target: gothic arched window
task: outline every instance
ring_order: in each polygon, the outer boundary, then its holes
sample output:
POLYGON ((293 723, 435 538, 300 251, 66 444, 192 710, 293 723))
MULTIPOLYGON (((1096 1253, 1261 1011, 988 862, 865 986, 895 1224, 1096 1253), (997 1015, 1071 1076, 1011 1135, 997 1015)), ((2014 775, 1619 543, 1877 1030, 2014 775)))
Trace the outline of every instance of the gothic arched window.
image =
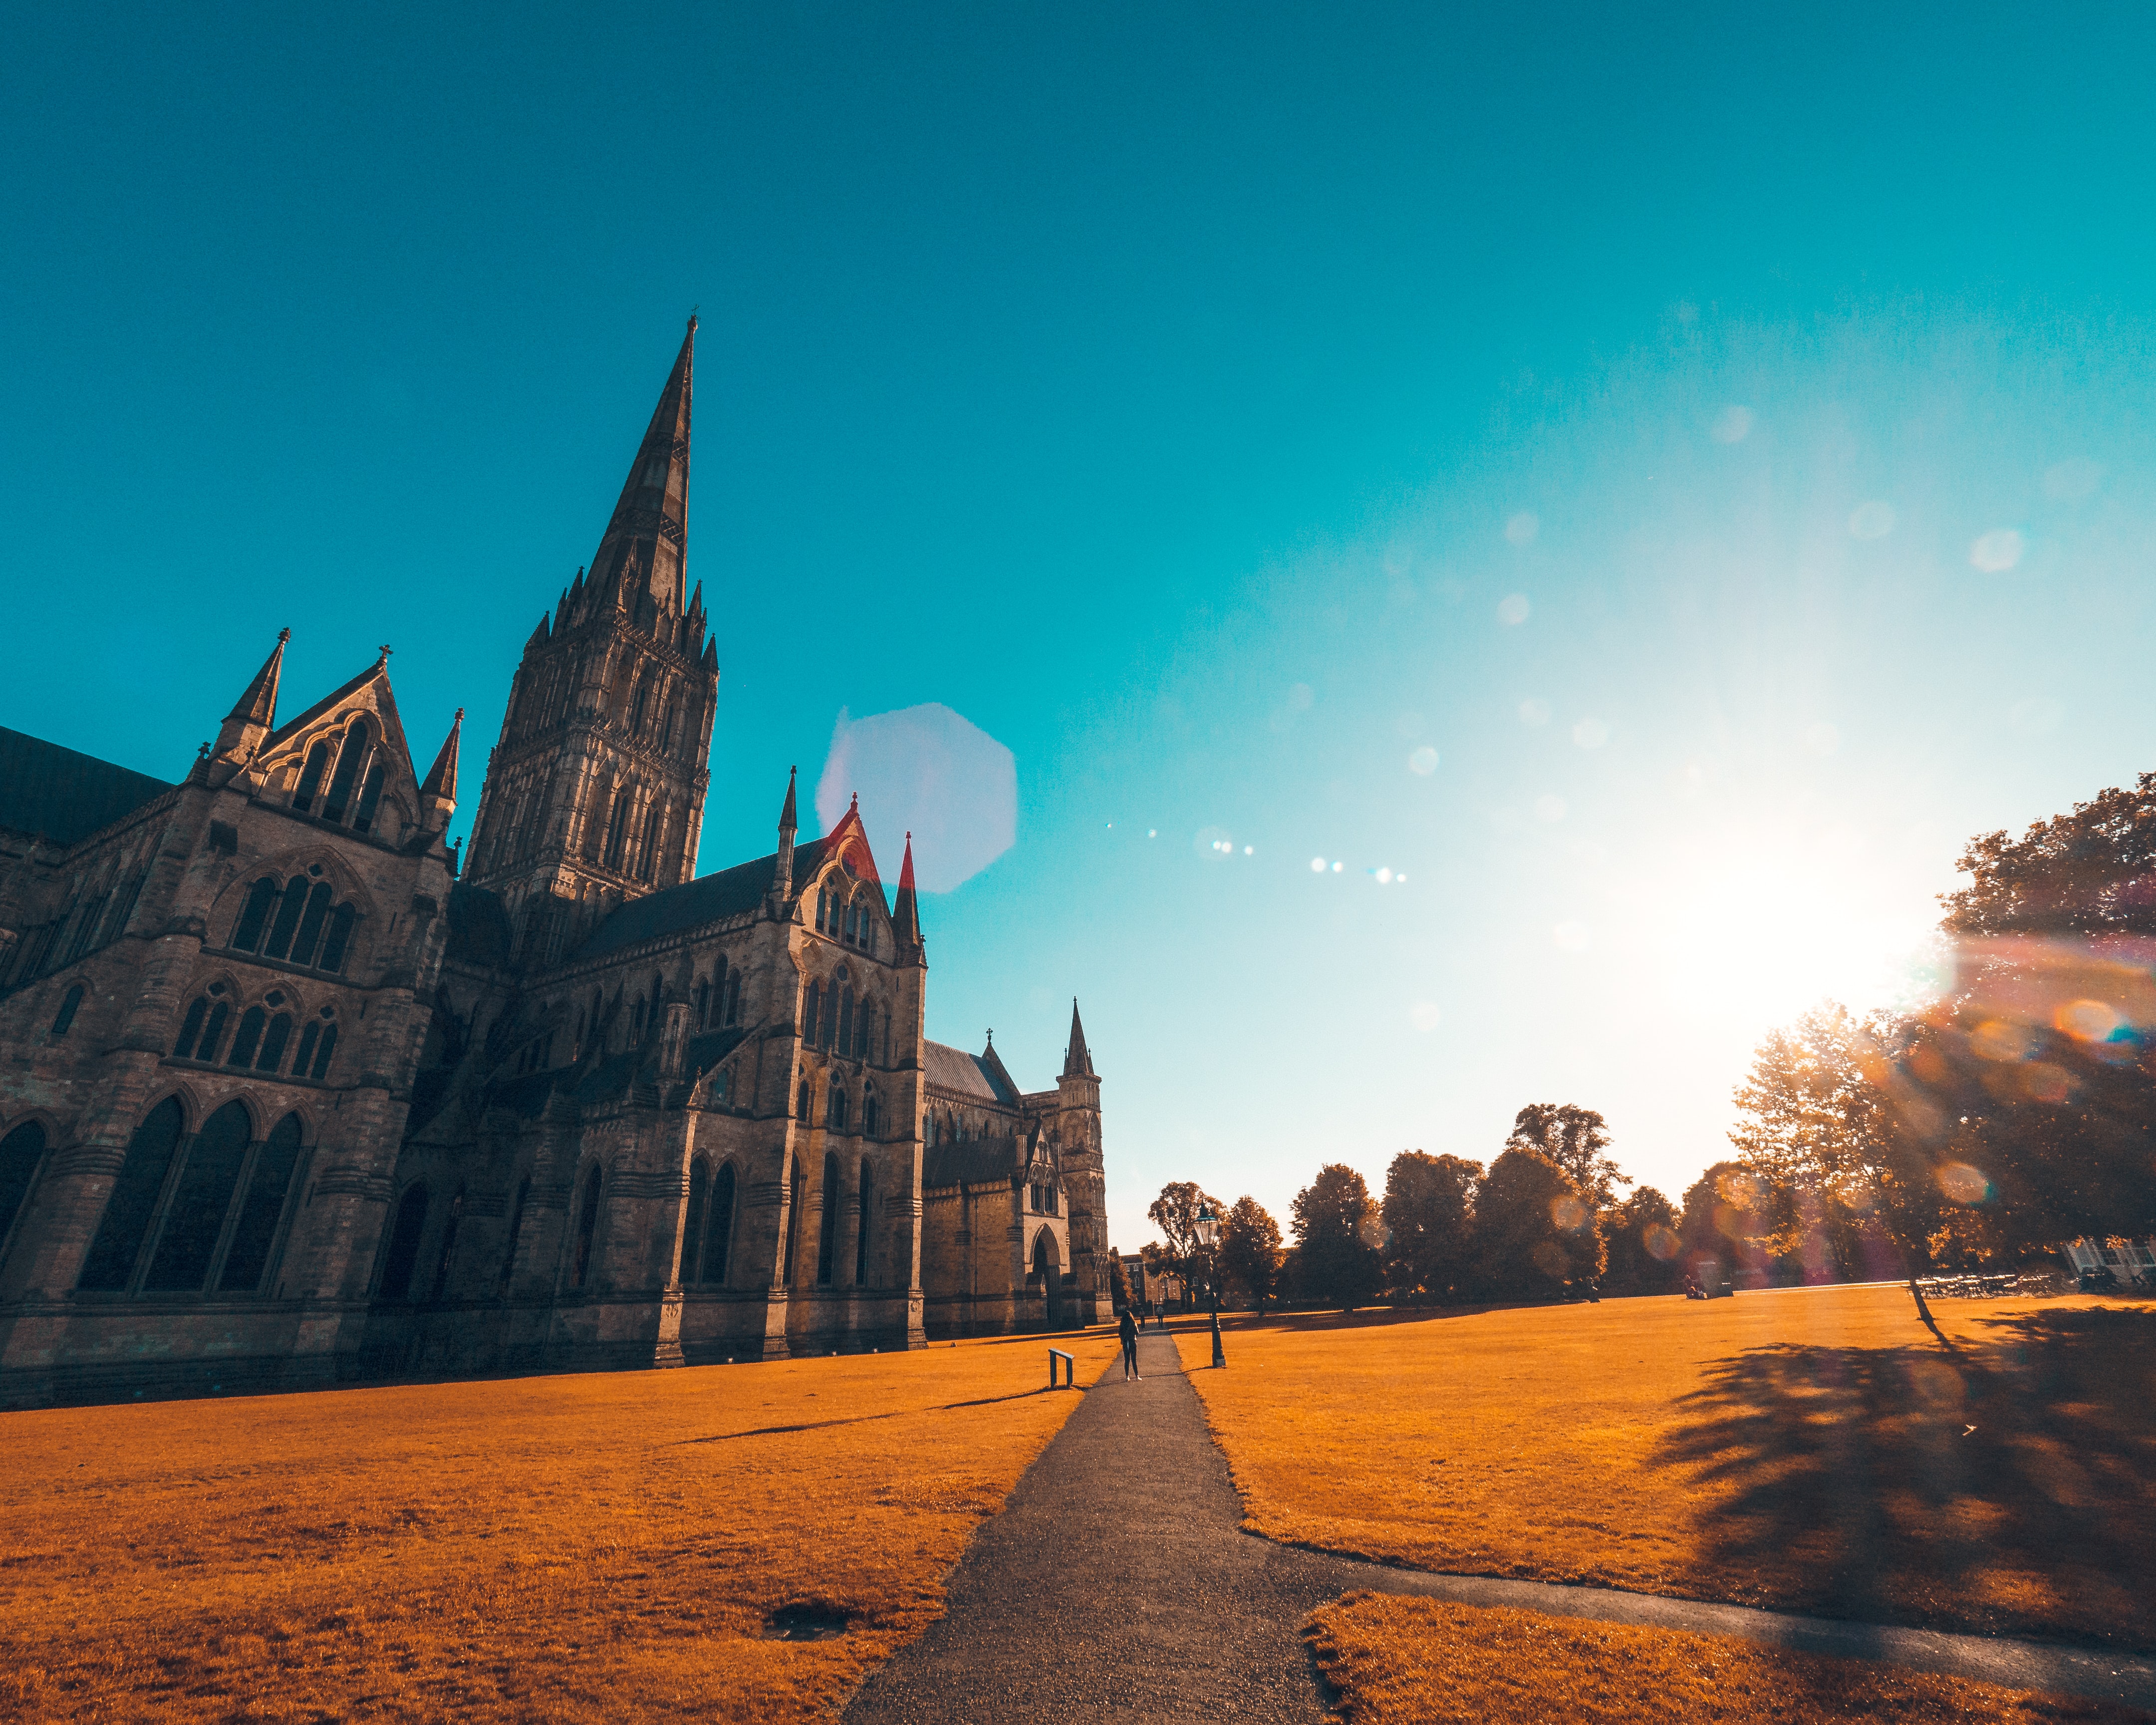
POLYGON ((213 1060, 222 1037, 228 1009, 221 997, 226 990, 223 983, 213 983, 190 1004, 172 1053, 175 1058, 213 1060))
POLYGON ((862 1122, 862 1132, 871 1138, 876 1135, 880 1123, 880 1111, 879 1099, 872 1088, 865 1091, 863 1101, 862 1122))
POLYGON ((531 1186, 531 1177, 526 1174, 520 1183, 512 1207, 500 1278, 506 1283, 513 1273, 523 1215, 531 1186))
POLYGON ((737 1024, 739 1017, 741 981, 740 973, 737 969, 728 978, 726 1021, 728 1024, 737 1024))
POLYGON ((292 876, 280 892, 275 880, 266 876, 254 882, 234 927, 230 944, 235 951, 252 952, 259 948, 264 957, 335 973, 341 970, 357 914, 350 903, 333 906, 334 891, 317 863, 305 874, 292 876))
POLYGON ((842 1054, 851 1052, 854 1013, 854 1000, 850 986, 840 990, 839 1021, 836 1045, 842 1054))
POLYGON ((701 1030, 706 1028, 709 1018, 711 991, 711 982, 707 978, 697 983, 695 996, 695 1020, 697 1029, 701 1030))
POLYGON ((817 1273, 819 1285, 830 1285, 834 1275, 834 1260, 837 1223, 840 1204, 839 1163, 836 1153, 827 1153, 824 1160, 821 1194, 821 1210, 817 1273))
POLYGON ((870 1266, 870 1243, 873 1218, 873 1175, 871 1164, 865 1159, 860 1168, 857 1206, 856 1261, 855 1279, 856 1286, 865 1286, 869 1283, 870 1266))
POLYGON ((608 829, 604 860, 607 867, 618 872, 621 870, 627 839, 628 824, 634 793, 632 788, 624 787, 617 798, 608 829))
POLYGON ((242 951, 253 951, 259 945, 264 925, 277 896, 278 886, 273 877, 263 877, 254 882, 231 937, 231 947, 242 951))
POLYGON ((0 1247, 4 1247, 11 1227, 27 1196, 47 1145, 46 1132, 42 1123, 33 1121, 18 1126, 0 1139, 0 1247))
POLYGON ((691 1164, 682 1236, 681 1259, 678 1281, 685 1286, 699 1281, 709 1183, 708 1168, 701 1157, 691 1164))
POLYGON ((820 994, 820 984, 812 978, 805 987, 802 1016, 804 1041, 813 1046, 817 1040, 820 994))
POLYGON ((234 1101, 217 1111, 187 1146, 181 1177, 169 1202, 143 1286, 146 1291, 187 1291, 200 1290, 206 1278, 238 1185, 251 1140, 251 1125, 244 1106, 234 1101))
POLYGON ((49 1034, 55 1037, 65 1036, 69 1031, 84 999, 85 990, 82 984, 78 983, 70 987, 66 993, 53 1022, 49 1034))
POLYGON ((178 1099, 170 1096, 151 1109, 132 1134, 121 1168, 78 1280, 78 1288, 97 1291, 123 1291, 131 1281, 162 1190, 181 1140, 185 1119, 178 1099))
POLYGON ((834 1080, 830 1087, 827 1107, 827 1129, 835 1132, 844 1132, 846 1127, 847 1100, 845 1092, 834 1080))
POLYGON ((326 738, 316 742, 309 747, 299 781, 292 798, 291 808, 299 812, 309 811, 320 791, 331 757, 331 745, 326 738))
POLYGON ((243 1067, 253 1064, 268 1017, 261 1006, 249 1007, 243 1014, 227 1060, 228 1065, 243 1067))
POLYGON ((337 753, 336 764, 321 809, 323 819, 341 823, 367 760, 372 739, 372 727, 367 718, 357 718, 346 733, 337 753))
POLYGON ((303 1029, 291 1070, 293 1078, 310 1077, 321 1082, 326 1076, 338 1033, 329 1008, 324 1009, 320 1019, 310 1022, 303 1029))
POLYGON ((460 1190, 453 1199, 444 1223, 430 1298, 439 1303, 447 1293, 453 1266, 454 1253, 465 1196, 460 1190))
POLYGON ((571 1280, 572 1288, 583 1288, 591 1271, 602 1178, 599 1165, 593 1163, 584 1181, 577 1224, 571 1280))
POLYGON ((259 1289, 266 1270, 301 1148, 302 1125, 298 1114, 287 1114, 258 1148, 218 1282, 220 1292, 251 1292, 259 1289))
POLYGON ((659 852, 662 828, 662 809, 655 804, 647 815, 636 870, 639 878, 648 881, 654 879, 659 865, 659 852))
MULTIPOLYGON (((799 1158, 792 1160, 788 1193, 788 1212, 782 1276, 782 1283, 790 1286, 793 1282, 800 1223, 800 1215, 804 1194, 804 1182, 799 1158)), ((804 1083, 803 1092, 805 1117, 806 1087, 804 1083)))
POLYGON ((809 1080, 804 1076, 799 1084, 797 1106, 797 1118, 805 1125, 810 1122, 811 1092, 809 1080))
POLYGON ((377 751, 366 776, 352 823, 354 830, 362 834, 368 833, 372 827, 387 776, 387 752, 377 751))
POLYGON ((385 1303, 402 1302, 408 1296, 425 1225, 429 1199, 425 1185, 415 1183, 404 1192, 397 1209, 377 1297, 385 1303))
POLYGON ((701 1261, 702 1279, 708 1283, 723 1284, 727 1280, 737 1180, 733 1163, 730 1161, 721 1164, 711 1184, 705 1246, 701 1261))

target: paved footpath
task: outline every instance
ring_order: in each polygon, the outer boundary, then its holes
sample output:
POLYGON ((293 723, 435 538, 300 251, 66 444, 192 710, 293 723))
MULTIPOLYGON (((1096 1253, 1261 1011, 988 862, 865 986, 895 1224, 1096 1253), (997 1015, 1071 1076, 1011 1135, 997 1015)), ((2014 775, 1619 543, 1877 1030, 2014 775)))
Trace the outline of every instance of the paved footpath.
POLYGON ((1311 1611, 1349 1589, 1363 1589, 1704 1632, 2156 1709, 2156 1661, 2000 1639, 1876 1626, 1595 1589, 1424 1573, 1276 1545, 1240 1532, 1241 1505, 1169 1337, 1149 1331, 1139 1344, 1143 1382, 1126 1384, 1112 1365, 1020 1481, 1004 1512, 982 1526, 949 1579, 946 1615, 865 1681, 844 1716, 853 1725, 1102 1719, 1320 1722, 1328 1717, 1298 1630, 1311 1611))

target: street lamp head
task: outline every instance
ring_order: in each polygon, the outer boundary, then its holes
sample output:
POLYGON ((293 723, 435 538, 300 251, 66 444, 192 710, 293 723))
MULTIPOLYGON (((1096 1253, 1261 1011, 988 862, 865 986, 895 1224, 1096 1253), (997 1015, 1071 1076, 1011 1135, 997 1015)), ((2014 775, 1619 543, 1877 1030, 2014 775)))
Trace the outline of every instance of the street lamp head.
POLYGON ((1219 1230, 1219 1221, 1209 1206, 1200 1206, 1194 1219, 1195 1230, 1199 1244, 1209 1250, 1218 1243, 1219 1230))

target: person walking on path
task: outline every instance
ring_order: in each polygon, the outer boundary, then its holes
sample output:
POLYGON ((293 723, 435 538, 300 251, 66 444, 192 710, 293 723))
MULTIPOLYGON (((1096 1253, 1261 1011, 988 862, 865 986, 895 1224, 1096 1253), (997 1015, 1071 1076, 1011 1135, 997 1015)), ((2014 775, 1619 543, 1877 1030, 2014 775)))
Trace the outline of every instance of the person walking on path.
POLYGON ((1122 1348, 1124 1378, 1126 1382, 1142 1378, 1137 1368, 1137 1327, 1130 1308, 1127 1306, 1120 1316, 1118 1328, 1122 1348))

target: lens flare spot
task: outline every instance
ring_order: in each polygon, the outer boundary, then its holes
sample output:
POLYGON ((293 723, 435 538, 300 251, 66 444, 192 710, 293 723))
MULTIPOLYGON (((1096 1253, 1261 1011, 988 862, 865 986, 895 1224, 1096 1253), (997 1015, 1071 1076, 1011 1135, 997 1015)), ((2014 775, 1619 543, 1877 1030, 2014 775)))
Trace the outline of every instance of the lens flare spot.
POLYGON ((1432 1002, 1419 1002, 1410 1008, 1409 1022, 1417 1031, 1427 1033, 1436 1029, 1441 1022, 1440 1009, 1432 1002))
POLYGON ((2076 1088, 2076 1080, 2065 1069, 2047 1062, 2032 1062, 2019 1070, 2022 1090, 2030 1099, 2050 1106, 2058 1106, 2071 1100, 2076 1088))
POLYGON ((1947 1162, 1934 1171, 1942 1191, 1951 1202, 1963 1206, 1973 1206, 1987 1201, 1993 1194, 1993 1184, 1981 1171, 1964 1162, 1947 1162))
POLYGON ((1517 625, 1524 623, 1531 614, 1531 604, 1526 595, 1516 593, 1508 596, 1501 601, 1496 608, 1496 616, 1502 624, 1517 625))
POLYGON ((1311 870, 1314 873, 1322 874, 1327 871, 1327 860, 1321 856, 1312 858, 1310 865, 1311 870))
POLYGON ((1333 860, 1330 865, 1330 871, 1336 874, 1341 872, 1343 865, 1340 860, 1333 860))
POLYGON ((1984 572, 2003 572, 2015 568, 2021 560, 2025 549, 2024 536, 2017 529, 2001 528, 1985 532, 1971 543, 1969 559, 1972 566, 1984 572))
POLYGON ((1577 1232, 1586 1225, 1589 1214, 1586 1206, 1576 1197, 1567 1195, 1553 1199, 1550 1205, 1551 1219, 1557 1227, 1568 1232, 1577 1232))
POLYGON ((2060 1007, 2054 1017, 2056 1029, 2082 1042, 2099 1042, 2110 1040, 2123 1023, 2119 1014, 2106 1004, 2096 999, 2080 999, 2060 1007))
POLYGON ((1512 545, 1522 547, 1533 542, 1538 535, 1540 524, 1537 516, 1528 511, 1520 511, 1509 518, 1504 530, 1504 536, 1512 545))
POLYGON ((1648 1252, 1659 1260, 1667 1261, 1675 1256, 1680 1249, 1680 1241, 1675 1232, 1664 1224, 1650 1224, 1645 1230, 1643 1242, 1648 1252))
POLYGON ((1407 763, 1410 771, 1419 776, 1428 776, 1435 773, 1440 762, 1439 752, 1435 748, 1425 746, 1416 749, 1409 754, 1407 763))
POLYGON ((1201 855, 1217 857, 1232 853, 1233 847, 1229 834, 1224 829, 1214 826, 1199 830, 1194 839, 1194 846, 1201 855))
POLYGON ((2032 1047, 2033 1039, 2027 1029, 2010 1020, 1995 1019, 1983 1021, 1969 1036, 1970 1050, 1984 1060, 1997 1062, 2016 1062, 2025 1057, 2032 1047))
POLYGON ((1718 443, 1732 445, 1743 440, 1755 425, 1755 416, 1750 408, 1742 405, 1732 404, 1725 408, 1711 427, 1711 435, 1718 443))
POLYGON ((1871 500, 1861 505, 1848 518, 1848 530, 1854 537, 1867 541, 1882 538, 1892 531, 1897 522, 1897 513, 1891 505, 1882 500, 1871 500))

